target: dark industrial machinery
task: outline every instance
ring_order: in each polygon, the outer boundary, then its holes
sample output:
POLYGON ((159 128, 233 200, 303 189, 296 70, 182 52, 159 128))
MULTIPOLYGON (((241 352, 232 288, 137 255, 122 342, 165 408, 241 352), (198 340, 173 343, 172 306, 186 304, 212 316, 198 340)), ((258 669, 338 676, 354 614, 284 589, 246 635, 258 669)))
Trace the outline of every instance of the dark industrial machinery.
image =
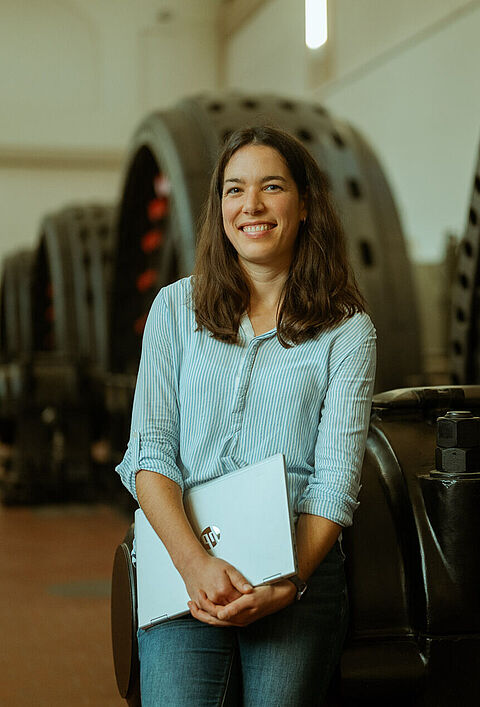
MULTIPOLYGON (((480 386, 400 389, 375 396, 363 470, 363 485, 354 525, 343 533, 351 612, 350 629, 341 663, 340 677, 328 704, 346 707, 392 705, 415 707, 450 707, 455 704, 478 704, 480 697, 480 592, 480 562, 477 549, 480 541, 480 463, 444 463, 440 470, 435 468, 436 441, 442 449, 461 450, 460 443, 478 451, 480 439, 476 434, 480 421, 473 413, 480 410, 480 386), (449 426, 448 437, 443 426, 449 426)), ((116 552, 112 584, 112 638, 118 690, 131 706, 138 704, 138 669, 136 639, 136 606, 135 575, 130 556, 132 528, 116 552)))
POLYGON ((454 383, 480 383, 480 197, 480 154, 473 179, 472 191, 465 232, 459 247, 456 276, 452 291, 451 334, 451 357, 452 379, 454 383))
POLYGON ((10 474, 14 450, 15 426, 15 418, 25 397, 29 374, 28 361, 31 356, 32 344, 31 285, 32 252, 25 250, 15 252, 4 259, 1 278, 0 309, 0 477, 4 479, 10 474))
POLYGON ((3 262, 1 281, 0 305, 1 309, 0 318, 0 348, 3 361, 15 360, 29 354, 32 348, 31 281, 32 259, 33 253, 28 250, 20 250, 6 257, 3 262))
POLYGON ((27 376, 26 364, 31 355, 33 338, 31 304, 31 278, 33 253, 22 249, 4 258, 1 278, 0 343, 0 440, 10 445, 12 434, 12 417, 17 409, 18 403, 25 391, 25 384, 27 376))
POLYGON ((138 628, 136 594, 136 575, 131 556, 134 534, 133 523, 126 536, 115 552, 112 576, 111 599, 111 620, 112 644, 115 674, 118 688, 120 695, 127 700, 129 707, 140 707, 139 661, 138 656, 137 633, 138 628))
POLYGON ((443 707, 461 703, 476 704, 480 697, 480 592, 480 563, 477 549, 480 538, 480 524, 477 510, 480 499, 480 466, 463 467, 444 461, 441 469, 435 468, 436 420, 440 418, 438 444, 452 452, 461 452, 452 436, 447 440, 441 426, 453 419, 467 427, 478 424, 475 415, 480 408, 480 386, 400 389, 377 395, 374 399, 372 419, 363 468, 363 485, 353 527, 345 533, 351 601, 351 632, 342 661, 342 689, 345 698, 370 705, 373 696, 387 704, 402 704, 443 707), (448 410, 465 411, 460 416, 448 410))
POLYGON ((390 189, 373 152, 362 137, 349 125, 331 116, 320 105, 268 95, 227 94, 201 96, 182 101, 170 110, 150 115, 139 127, 133 138, 127 163, 118 220, 118 242, 115 255, 111 336, 111 372, 135 375, 138 364, 141 335, 148 310, 158 289, 179 277, 189 275, 193 267, 196 225, 207 195, 209 179, 222 141, 234 129, 257 123, 272 123, 296 135, 308 148, 326 173, 345 228, 350 255, 358 281, 367 299, 378 334, 379 358, 376 384, 379 390, 409 384, 420 372, 419 335, 411 272, 399 219, 390 189))
POLYGON ((94 368, 106 369, 108 332, 107 325, 108 294, 110 285, 113 238, 112 226, 113 208, 93 204, 92 206, 70 207, 46 217, 41 227, 39 243, 35 259, 33 274, 34 346, 36 352, 53 352, 59 357, 74 359, 94 368))
MULTIPOLYGON (((47 216, 42 223, 38 247, 30 267, 30 282, 21 283, 30 296, 32 315, 25 312, 21 323, 27 327, 31 323, 31 342, 22 355, 17 395, 8 410, 13 428, 13 453, 10 468, 3 481, 3 495, 6 502, 27 502, 87 497, 98 484, 98 477, 93 478, 91 459, 91 445, 103 432, 103 377, 106 368, 108 331, 107 326, 107 300, 110 284, 112 237, 112 208, 96 206, 71 207, 47 216)), ((11 389, 12 367, 1 366, 0 378, 10 382, 11 389)), ((6 313, 11 306, 6 292, 3 303, 6 313)))

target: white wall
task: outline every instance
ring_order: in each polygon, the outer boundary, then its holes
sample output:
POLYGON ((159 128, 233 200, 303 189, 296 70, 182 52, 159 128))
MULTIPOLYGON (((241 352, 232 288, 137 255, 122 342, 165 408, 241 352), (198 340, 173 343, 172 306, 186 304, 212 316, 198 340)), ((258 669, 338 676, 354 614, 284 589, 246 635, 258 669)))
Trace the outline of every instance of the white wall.
POLYGON ((471 0, 404 0, 400 2, 392 0, 328 0, 333 33, 333 44, 332 51, 334 55, 335 73, 337 78, 364 65, 370 60, 395 47, 415 36, 430 29, 436 23, 443 20, 450 23, 452 14, 472 5, 471 0))
POLYGON ((2 94, 2 110, 0 114, 0 144, 74 146, 122 149, 136 124, 151 107, 165 107, 187 93, 216 86, 217 62, 215 12, 217 1, 203 0, 201 17, 185 0, 178 7, 173 3, 170 19, 163 20, 158 10, 165 4, 154 0, 38 0, 34 3, 20 3, 16 0, 2 0, 0 30, 0 83, 2 94))
POLYGON ((91 169, 78 167, 74 169, 51 167, 47 169, 31 166, 0 169, 0 212, 1 216, 0 239, 0 255, 22 248, 33 248, 37 243, 41 220, 46 214, 68 205, 89 202, 112 204, 116 202, 118 191, 118 170, 91 169))
POLYGON ((304 38, 304 25, 303 2, 297 0, 267 0, 255 15, 235 32, 228 41, 223 59, 225 83, 228 88, 240 89, 250 92, 268 92, 299 96, 305 95, 307 76, 306 54, 304 38))
POLYGON ((32 2, 1 0, 0 17, 0 213, 0 257, 21 245, 35 245, 40 220, 47 211, 60 208, 67 203, 95 200, 116 201, 119 195, 119 182, 124 154, 134 129, 150 110, 167 107, 185 95, 217 87, 218 47, 216 20, 219 0, 180 0, 170 3, 160 0, 38 0, 32 2))
MULTIPOLYGON (((352 73, 345 73, 325 86, 321 86, 312 93, 337 115, 344 117, 358 127, 371 142, 389 175, 401 212, 412 255, 419 262, 439 261, 443 256, 446 232, 451 231, 461 234, 464 229, 480 135, 480 95, 478 79, 480 22, 480 3, 468 3, 470 11, 452 15, 444 24, 434 15, 430 27, 412 33, 409 41, 367 63, 352 70, 350 46, 348 50, 349 61, 339 63, 342 68, 347 67, 352 73)), ((348 47, 347 31, 355 44, 351 26, 340 31, 338 26, 342 18, 347 22, 347 14, 336 17, 339 42, 335 55, 340 54, 342 46, 348 47)), ((395 11, 403 4, 391 2, 392 26, 396 23, 395 11)), ((453 5, 453 2, 425 3, 433 7, 453 5)), ((354 13, 348 20, 362 27, 358 16, 354 13)), ((378 31, 382 31, 386 22, 384 17, 378 31)), ((352 0, 338 4, 352 6, 352 0)), ((359 53, 366 56, 366 48, 359 53)))

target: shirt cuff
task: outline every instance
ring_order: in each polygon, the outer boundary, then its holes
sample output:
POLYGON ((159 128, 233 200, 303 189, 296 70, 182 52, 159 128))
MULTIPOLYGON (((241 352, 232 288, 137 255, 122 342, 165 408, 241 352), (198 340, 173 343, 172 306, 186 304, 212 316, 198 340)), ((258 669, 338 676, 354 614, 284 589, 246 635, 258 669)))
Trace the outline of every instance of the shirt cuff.
POLYGON ((148 441, 143 441, 140 432, 133 431, 130 438, 125 455, 121 463, 116 466, 115 471, 120 475, 122 482, 138 503, 135 480, 136 474, 141 470, 146 470, 161 474, 172 480, 178 484, 183 492, 184 488, 183 478, 181 473, 177 466, 163 449, 164 445, 160 442, 148 441))
POLYGON ((298 513, 305 513, 313 515, 317 515, 328 519, 344 527, 352 525, 354 512, 359 505, 359 502, 344 496, 333 495, 329 497, 308 497, 301 499, 298 505, 298 513))

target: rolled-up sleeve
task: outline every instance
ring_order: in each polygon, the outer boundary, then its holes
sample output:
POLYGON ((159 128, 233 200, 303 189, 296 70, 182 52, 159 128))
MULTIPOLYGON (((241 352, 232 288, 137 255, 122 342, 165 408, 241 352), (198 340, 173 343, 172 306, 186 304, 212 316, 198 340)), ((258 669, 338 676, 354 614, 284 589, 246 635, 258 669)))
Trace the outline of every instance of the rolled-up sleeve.
POLYGON ((167 309, 161 291, 152 305, 146 324, 143 338, 142 351, 133 404, 130 438, 126 452, 122 461, 116 468, 125 486, 137 500, 135 479, 137 471, 146 470, 160 473, 179 484, 183 491, 183 478, 177 463, 179 438, 178 378, 173 358, 171 335, 169 328, 167 309))
POLYGON ((306 489, 299 503, 299 512, 322 516, 331 520, 345 527, 351 525, 354 511, 358 505, 357 498, 360 487, 361 470, 368 430, 376 367, 376 338, 374 332, 346 355, 331 374, 326 394, 323 402, 315 450, 315 470, 311 475, 306 489))

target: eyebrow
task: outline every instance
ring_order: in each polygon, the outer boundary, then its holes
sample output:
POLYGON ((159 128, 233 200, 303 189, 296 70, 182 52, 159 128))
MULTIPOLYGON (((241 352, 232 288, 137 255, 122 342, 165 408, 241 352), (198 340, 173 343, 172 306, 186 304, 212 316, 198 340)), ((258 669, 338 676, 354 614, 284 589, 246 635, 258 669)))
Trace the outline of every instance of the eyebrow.
MULTIPOLYGON (((282 176, 278 175, 269 175, 264 177, 260 180, 262 184, 263 183, 274 180, 279 181, 286 183, 287 180, 282 176)), ((242 179, 238 178, 230 178, 225 180, 224 179, 224 184, 229 183, 238 183, 243 184, 246 182, 242 179)))

